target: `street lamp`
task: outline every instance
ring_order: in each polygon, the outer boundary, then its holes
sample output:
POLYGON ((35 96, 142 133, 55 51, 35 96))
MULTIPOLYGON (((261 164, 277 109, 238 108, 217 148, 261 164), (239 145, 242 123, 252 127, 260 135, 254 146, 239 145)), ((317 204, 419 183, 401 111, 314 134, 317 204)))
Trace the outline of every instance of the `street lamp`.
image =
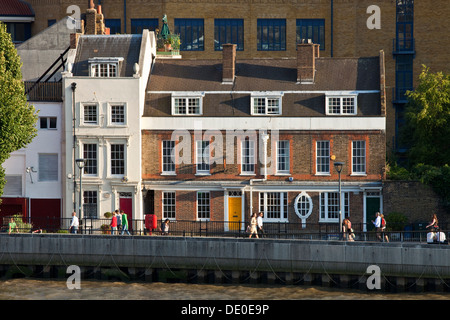
POLYGON ((82 169, 84 168, 86 160, 84 159, 76 159, 75 161, 80 171, 80 175, 79 173, 80 178, 80 182, 79 199, 79 216, 81 222, 81 210, 82 204, 81 200, 82 190, 82 169))
POLYGON ((339 229, 342 237, 342 202, 341 183, 341 174, 344 164, 344 162, 334 162, 334 166, 339 176, 339 229))

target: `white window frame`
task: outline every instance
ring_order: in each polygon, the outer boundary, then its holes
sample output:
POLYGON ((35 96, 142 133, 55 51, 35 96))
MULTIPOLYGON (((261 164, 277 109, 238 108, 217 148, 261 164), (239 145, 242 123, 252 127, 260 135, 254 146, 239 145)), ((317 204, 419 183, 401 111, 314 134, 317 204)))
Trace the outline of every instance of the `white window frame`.
MULTIPOLYGON (((319 222, 335 223, 339 223, 339 192, 321 192, 319 195, 319 222), (330 209, 333 204, 329 203, 334 199, 337 203, 333 205, 337 207, 336 212, 330 212, 330 209), (333 213, 337 217, 330 217, 333 213)), ((341 197, 342 205, 342 220, 346 217, 350 217, 350 192, 342 192, 342 199, 341 197)))
POLYGON ((162 194, 162 215, 163 219, 176 220, 176 192, 174 191, 163 191, 162 194), (172 198, 167 197, 169 196, 170 193, 170 197, 172 197, 173 195, 173 205, 166 202, 166 200, 172 200, 172 198))
POLYGON ((288 200, 288 192, 277 192, 268 191, 266 192, 259 192, 259 212, 264 212, 264 221, 269 222, 288 222, 288 210, 289 205, 288 200), (270 217, 268 207, 271 206, 271 202, 269 198, 269 194, 275 194, 279 195, 279 199, 280 203, 279 211, 280 217, 276 218, 270 217))
POLYGON ((97 189, 87 188, 83 187, 82 205, 83 211, 84 216, 90 218, 94 219, 98 219, 99 218, 100 206, 101 203, 100 198, 100 193, 98 187, 97 189), (95 216, 89 217, 86 214, 87 211, 85 207, 86 203, 85 202, 85 193, 87 192, 95 192, 96 194, 96 211, 95 216))
MULTIPOLYGON (((96 165, 96 169, 97 173, 95 174, 89 173, 85 173, 85 169, 83 169, 83 176, 90 177, 98 177, 100 168, 99 165, 100 164, 99 157, 99 150, 100 150, 98 142, 90 141, 80 141, 82 147, 82 151, 81 158, 86 159, 84 160, 88 160, 90 159, 85 156, 85 146, 88 145, 95 145, 96 147, 96 151, 95 149, 96 155, 96 159, 95 159, 97 163, 96 165)), ((87 168, 87 162, 85 165, 85 168, 87 168)))
POLYGON ((241 141, 241 174, 246 175, 255 175, 256 165, 256 142, 250 139, 246 139, 241 141), (252 166, 254 170, 245 170, 247 166, 252 166), (247 153, 243 150, 248 150, 248 153, 247 153), (248 147, 247 145, 248 142, 248 147))
POLYGON ((114 179, 126 177, 128 172, 127 168, 128 158, 128 141, 124 139, 110 139, 112 140, 107 140, 107 157, 106 161, 107 169, 107 178, 114 179), (122 174, 112 174, 112 145, 124 145, 124 173, 122 174))
POLYGON ((99 111, 99 105, 96 103, 83 103, 81 104, 80 113, 80 124, 78 125, 83 126, 98 127, 100 122, 99 121, 100 116, 99 111), (85 109, 88 107, 95 107, 96 122, 91 121, 87 122, 85 119, 85 109))
POLYGON ((211 163, 211 144, 209 140, 196 140, 195 143, 195 156, 196 175, 210 175, 211 163), (203 144, 204 143, 208 143, 208 144, 204 149, 203 144), (206 166, 204 167, 208 169, 205 169, 200 166, 206 166), (202 144, 199 146, 200 142, 202 144), (207 152, 204 151, 207 149, 207 152), (207 155, 207 159, 205 159, 206 157, 207 155))
POLYGON ((366 160, 367 162, 367 144, 365 140, 354 140, 350 143, 352 143, 352 175, 366 175, 367 165, 366 160), (355 143, 363 143, 363 149, 361 148, 357 148, 355 147, 355 143), (362 166, 364 170, 360 171, 355 171, 355 166, 362 166), (355 151, 357 151, 358 150, 363 150, 363 155, 355 155, 355 151), (357 164, 355 162, 356 159, 362 159, 362 162, 357 164))
POLYGON ((179 93, 172 93, 171 98, 171 111, 172 115, 177 116, 199 116, 203 114, 203 101, 204 93, 196 92, 181 92, 179 93), (178 100, 184 100, 185 106, 185 113, 181 113, 177 112, 176 107, 176 101, 178 100), (192 99, 198 101, 198 113, 190 112, 189 103, 192 99))
POLYGON ((280 140, 276 141, 276 169, 277 174, 290 174, 290 140, 280 140), (287 166, 287 169, 285 169, 281 170, 279 166, 281 164, 280 159, 280 143, 283 143, 287 145, 287 153, 284 153, 283 157, 285 160, 285 166, 287 166))
POLYGON ((209 191, 197 191, 196 197, 196 218, 199 222, 200 220, 204 221, 209 221, 211 217, 211 195, 209 191), (204 194, 203 193, 208 195, 208 199, 207 197, 208 202, 207 206, 204 204, 199 203, 199 197, 200 193, 204 194), (200 210, 199 209, 203 207, 208 208, 207 217, 199 217, 200 210))
POLYGON ((175 158, 176 154, 175 151, 176 145, 176 141, 172 140, 162 140, 161 143, 161 167, 161 171, 163 175, 175 175, 176 173, 176 159, 172 159, 172 153, 175 158), (173 148, 171 148, 171 150, 170 155, 166 155, 165 152, 166 151, 165 142, 169 142, 173 143, 173 148), (165 166, 172 166, 173 164, 173 170, 165 170, 165 166), (171 162, 172 163, 166 163, 165 160, 170 158, 171 162))
POLYGON ((328 140, 317 140, 316 143, 316 160, 315 158, 316 166, 316 175, 324 175, 329 176, 330 174, 330 158, 331 150, 330 141, 328 140), (321 144, 321 150, 325 150, 322 146, 323 143, 328 143, 328 155, 324 155, 320 154, 319 156, 319 144, 321 144), (321 166, 323 166, 322 162, 319 163, 319 159, 327 159, 328 161, 328 171, 324 171, 322 170, 321 166))
POLYGON ((115 78, 119 77, 119 70, 120 64, 124 59, 121 57, 102 57, 100 58, 98 57, 88 59, 89 69, 89 73, 90 77, 101 78, 115 78), (107 73, 100 72, 100 68, 106 68, 103 71, 107 73), (114 70, 114 74, 112 74, 113 72, 114 70))
POLYGON ((282 98, 284 94, 282 92, 278 93, 263 93, 257 92, 259 93, 253 93, 252 92, 250 101, 251 103, 250 107, 251 111, 251 115, 258 116, 267 116, 282 115, 282 98), (263 101, 264 101, 264 105, 260 108, 264 108, 264 112, 257 112, 255 109, 256 105, 255 104, 255 99, 259 99, 263 101), (278 110, 277 112, 269 111, 270 107, 269 105, 271 100, 275 100, 278 101, 278 110))
POLYGON ((127 125, 127 105, 128 104, 119 102, 117 103, 108 103, 108 126, 113 127, 123 127, 127 125), (123 113, 124 121, 122 122, 113 122, 113 107, 122 107, 123 109, 123 113))
POLYGON ((353 94, 349 95, 326 95, 326 103, 325 107, 326 115, 339 115, 343 116, 352 115, 357 115, 357 94, 353 94), (353 101, 353 112, 347 112, 345 109, 345 103, 346 99, 352 99, 353 101), (330 99, 335 99, 339 102, 336 106, 339 110, 340 111, 333 112, 330 108, 330 99))

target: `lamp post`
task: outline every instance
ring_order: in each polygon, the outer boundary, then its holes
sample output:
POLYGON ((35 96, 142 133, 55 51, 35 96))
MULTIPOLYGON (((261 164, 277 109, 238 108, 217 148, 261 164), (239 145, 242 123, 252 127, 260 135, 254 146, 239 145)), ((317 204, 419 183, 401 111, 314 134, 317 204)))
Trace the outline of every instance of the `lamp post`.
POLYGON ((79 200, 79 218, 81 222, 82 220, 82 215, 81 217, 82 211, 81 212, 82 203, 81 199, 82 191, 82 169, 84 168, 86 159, 76 159, 75 161, 80 171, 79 175, 80 177, 80 181, 79 200))
POLYGON ((341 183, 341 174, 344 164, 343 162, 334 162, 334 166, 337 172, 338 172, 339 180, 339 229, 342 237, 342 202, 341 183))

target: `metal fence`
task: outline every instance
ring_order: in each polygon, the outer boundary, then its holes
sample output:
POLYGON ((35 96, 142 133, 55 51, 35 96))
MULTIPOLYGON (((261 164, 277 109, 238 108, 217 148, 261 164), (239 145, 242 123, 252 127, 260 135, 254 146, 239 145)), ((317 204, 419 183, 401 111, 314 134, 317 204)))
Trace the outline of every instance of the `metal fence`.
MULTIPOLYGON (((261 238, 289 239, 326 240, 348 240, 347 235, 341 233, 337 223, 309 223, 305 226, 300 223, 266 222, 262 225, 264 232, 257 235, 261 238)), ((187 237, 226 237, 243 238, 251 236, 247 231, 248 222, 215 221, 187 220, 170 220, 168 235, 187 237)), ((380 241, 380 235, 382 241, 397 242, 415 242, 426 243, 429 230, 425 229, 426 224, 414 224, 398 226, 394 226, 381 234, 377 234, 372 224, 368 225, 361 223, 353 223, 354 241, 380 241), (392 231, 401 229, 403 231, 392 231)), ((57 219, 53 218, 24 218, 22 223, 18 223, 18 231, 24 233, 36 232, 53 233, 67 233, 72 218, 57 219)), ((97 219, 85 218, 80 220, 78 233, 83 234, 98 235, 102 234, 111 235, 110 219, 97 219)), ((129 222, 129 231, 131 235, 145 235, 160 236, 165 235, 161 229, 162 220, 158 221, 157 229, 151 230, 145 229, 145 220, 134 219, 129 222)), ((450 235, 448 225, 441 225, 440 232, 444 233, 447 240, 450 235)), ((3 218, 2 232, 8 232, 8 218, 3 218)), ((122 233, 119 227, 118 234, 122 233)))

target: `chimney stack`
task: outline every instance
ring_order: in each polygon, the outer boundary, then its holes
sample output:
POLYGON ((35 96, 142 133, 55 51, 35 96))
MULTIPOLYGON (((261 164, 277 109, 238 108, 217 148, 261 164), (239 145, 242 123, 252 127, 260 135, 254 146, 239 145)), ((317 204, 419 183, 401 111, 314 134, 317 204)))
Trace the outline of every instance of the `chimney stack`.
POLYGON ((89 4, 89 8, 86 11, 86 15, 85 34, 95 35, 100 34, 98 35, 107 34, 107 31, 105 27, 104 21, 104 17, 101 10, 101 6, 98 6, 98 9, 95 9, 95 4, 94 6, 93 0, 91 0, 89 4))
POLYGON ((305 42, 297 45, 297 83, 314 83, 315 71, 315 62, 316 58, 319 58, 319 45, 313 43, 309 38, 306 44, 305 42))
POLYGON ((234 82, 235 74, 236 51, 236 45, 234 44, 223 44, 223 70, 222 83, 232 84, 234 82))

